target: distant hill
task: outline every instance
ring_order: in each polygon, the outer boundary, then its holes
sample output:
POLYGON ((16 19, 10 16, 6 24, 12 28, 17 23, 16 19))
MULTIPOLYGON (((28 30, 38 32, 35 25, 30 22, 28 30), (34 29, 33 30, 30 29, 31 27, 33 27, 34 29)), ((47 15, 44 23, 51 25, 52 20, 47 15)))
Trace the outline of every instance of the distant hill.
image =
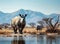
POLYGON ((0 24, 5 23, 10 23, 12 18, 19 15, 20 14, 24 14, 22 15, 27 14, 26 20, 27 24, 31 22, 35 22, 35 23, 40 20, 42 20, 42 18, 51 17, 55 17, 53 16, 57 17, 57 15, 60 15, 60 14, 56 14, 56 13, 50 15, 46 15, 43 13, 30 10, 27 10, 21 9, 17 11, 12 13, 4 13, 0 11, 0 24))

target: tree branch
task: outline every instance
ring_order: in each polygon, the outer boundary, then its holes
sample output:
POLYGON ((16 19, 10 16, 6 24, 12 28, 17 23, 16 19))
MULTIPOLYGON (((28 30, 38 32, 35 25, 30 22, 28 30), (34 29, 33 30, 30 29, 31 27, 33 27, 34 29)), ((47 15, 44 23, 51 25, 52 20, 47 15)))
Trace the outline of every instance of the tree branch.
POLYGON ((52 30, 54 27, 52 23, 53 18, 50 18, 49 21, 49 25, 52 30))
POLYGON ((57 25, 59 20, 59 16, 58 15, 58 19, 54 26, 54 30, 55 29, 57 25))

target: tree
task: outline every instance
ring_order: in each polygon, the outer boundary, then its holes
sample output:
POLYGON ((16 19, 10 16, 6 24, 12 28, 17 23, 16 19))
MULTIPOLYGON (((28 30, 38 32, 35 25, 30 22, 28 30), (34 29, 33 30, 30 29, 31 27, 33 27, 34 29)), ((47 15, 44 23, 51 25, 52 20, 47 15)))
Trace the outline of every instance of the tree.
POLYGON ((45 23, 42 21, 38 21, 36 22, 40 25, 37 25, 37 30, 41 30, 44 26, 43 24, 45 23))
POLYGON ((52 21, 55 17, 51 18, 42 19, 47 23, 45 24, 48 24, 49 28, 50 29, 46 31, 49 32, 54 33, 58 32, 57 28, 58 26, 57 25, 59 21, 59 16, 57 16, 57 20, 54 22, 56 22, 53 26, 52 21))
POLYGON ((47 24, 49 19, 50 18, 43 18, 43 22, 44 20, 47 24))
POLYGON ((28 24, 32 27, 35 27, 36 24, 32 22, 28 24))
POLYGON ((43 24, 45 23, 42 21, 38 21, 37 23, 43 27, 44 27, 43 24))
POLYGON ((48 25, 49 18, 43 18, 42 20, 45 22, 46 26, 46 28, 49 28, 49 23, 48 25))

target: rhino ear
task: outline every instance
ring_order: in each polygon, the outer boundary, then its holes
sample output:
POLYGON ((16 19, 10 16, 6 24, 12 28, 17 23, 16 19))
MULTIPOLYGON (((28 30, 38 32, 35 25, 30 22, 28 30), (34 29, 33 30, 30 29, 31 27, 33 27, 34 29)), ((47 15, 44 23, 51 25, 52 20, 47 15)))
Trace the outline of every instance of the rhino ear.
POLYGON ((27 15, 28 14, 25 14, 25 18, 27 15))
POLYGON ((21 16, 21 14, 18 15, 21 16))

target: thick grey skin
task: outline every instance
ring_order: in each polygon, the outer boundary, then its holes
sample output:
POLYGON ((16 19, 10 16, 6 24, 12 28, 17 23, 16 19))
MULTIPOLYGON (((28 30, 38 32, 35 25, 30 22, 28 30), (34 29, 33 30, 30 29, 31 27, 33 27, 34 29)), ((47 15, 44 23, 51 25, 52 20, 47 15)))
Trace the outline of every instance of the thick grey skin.
POLYGON ((17 29, 18 29, 20 34, 22 34, 22 32, 26 24, 25 17, 26 19, 27 14, 23 15, 19 14, 19 16, 23 18, 22 24, 19 19, 18 23, 15 25, 16 24, 12 25, 15 35, 17 33, 17 29))

